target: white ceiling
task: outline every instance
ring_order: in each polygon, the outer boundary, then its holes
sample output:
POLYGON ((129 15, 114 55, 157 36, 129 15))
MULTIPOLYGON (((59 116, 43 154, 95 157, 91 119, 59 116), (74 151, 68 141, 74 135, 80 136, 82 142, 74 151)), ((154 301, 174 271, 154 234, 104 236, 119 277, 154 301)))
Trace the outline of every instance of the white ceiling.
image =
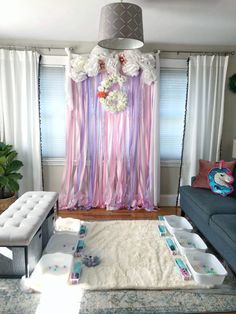
MULTIPOLYGON (((236 0, 130 0, 130 2, 136 3, 142 7, 143 11, 144 35, 146 43, 150 43, 194 45, 236 46, 236 0)), ((118 1, 106 0, 0 0, 0 42, 11 42, 14 40, 29 41, 78 42, 82 41, 91 42, 97 42, 100 9, 106 4, 118 1)))

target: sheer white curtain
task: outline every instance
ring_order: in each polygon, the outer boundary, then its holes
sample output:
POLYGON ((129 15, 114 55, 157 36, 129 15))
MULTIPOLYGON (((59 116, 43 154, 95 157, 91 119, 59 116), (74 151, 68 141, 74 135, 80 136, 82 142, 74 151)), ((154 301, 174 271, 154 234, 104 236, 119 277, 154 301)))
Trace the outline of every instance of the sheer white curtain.
POLYGON ((18 153, 18 159, 22 161, 24 165, 21 171, 23 179, 19 181, 20 187, 19 195, 30 190, 42 190, 42 178, 41 163, 40 140, 39 115, 38 92, 38 78, 39 56, 38 52, 28 51, 21 51, 0 49, 0 140, 8 144, 12 144, 18 153))
POLYGON ((224 110, 224 100, 226 76, 228 61, 228 56, 191 56, 189 63, 188 93, 186 127, 184 142, 184 144, 182 178, 182 185, 190 184, 192 176, 196 175, 198 171, 198 163, 199 159, 204 159, 212 161, 218 161, 220 157, 220 148, 224 110))
POLYGON ((160 63, 159 52, 155 54, 156 60, 157 82, 155 85, 154 98, 155 99, 154 104, 152 121, 151 138, 151 152, 150 165, 151 191, 153 199, 154 206, 158 207, 160 200, 160 63))

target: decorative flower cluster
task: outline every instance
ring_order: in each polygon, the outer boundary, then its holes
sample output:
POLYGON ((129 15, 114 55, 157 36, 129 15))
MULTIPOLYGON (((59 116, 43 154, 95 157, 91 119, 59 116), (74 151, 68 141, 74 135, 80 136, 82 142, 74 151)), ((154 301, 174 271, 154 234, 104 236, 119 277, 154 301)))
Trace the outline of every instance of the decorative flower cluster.
POLYGON ((119 84, 120 88, 122 86, 125 81, 126 83, 126 77, 121 75, 112 74, 103 80, 98 88, 98 92, 97 95, 99 98, 100 102, 103 106, 106 111, 113 112, 121 112, 125 110, 128 102, 127 95, 124 91, 118 90, 114 90, 110 91, 110 88, 115 84, 119 84))
POLYGON ((157 80, 157 74, 155 66, 155 57, 151 54, 144 54, 137 50, 128 50, 119 53, 115 52, 110 53, 109 50, 98 47, 95 47, 89 55, 73 55, 70 65, 69 73, 72 79, 77 82, 80 82, 84 80, 88 77, 92 77, 105 70, 107 71, 109 75, 122 73, 128 76, 137 76, 141 73, 144 83, 149 85, 157 80))

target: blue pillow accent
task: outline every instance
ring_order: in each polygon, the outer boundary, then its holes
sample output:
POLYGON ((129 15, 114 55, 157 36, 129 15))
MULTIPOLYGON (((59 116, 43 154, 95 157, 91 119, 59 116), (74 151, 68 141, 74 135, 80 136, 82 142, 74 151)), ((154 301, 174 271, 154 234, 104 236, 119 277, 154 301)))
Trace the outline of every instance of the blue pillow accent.
POLYGON ((234 191, 234 189, 232 185, 234 181, 234 179, 231 172, 228 168, 213 168, 209 171, 208 176, 208 182, 210 187, 213 192, 222 196, 226 196, 230 194, 234 191))

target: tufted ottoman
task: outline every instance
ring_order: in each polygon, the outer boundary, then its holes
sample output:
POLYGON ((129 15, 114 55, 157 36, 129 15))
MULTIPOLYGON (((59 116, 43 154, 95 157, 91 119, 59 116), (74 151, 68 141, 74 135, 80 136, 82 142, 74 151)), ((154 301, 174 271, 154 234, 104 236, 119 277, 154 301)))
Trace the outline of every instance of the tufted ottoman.
POLYGON ((22 265, 26 276, 29 277, 29 274, 40 258, 42 253, 42 228, 45 224, 49 215, 54 212, 54 208, 56 204, 56 210, 58 213, 58 193, 55 192, 34 191, 26 193, 19 198, 6 210, 0 215, 0 253, 1 251, 0 260, 0 276, 18 276, 22 275, 22 265), (31 268, 29 264, 29 250, 30 252, 30 260, 31 268), (24 260, 23 265, 22 264, 22 259, 24 260))

